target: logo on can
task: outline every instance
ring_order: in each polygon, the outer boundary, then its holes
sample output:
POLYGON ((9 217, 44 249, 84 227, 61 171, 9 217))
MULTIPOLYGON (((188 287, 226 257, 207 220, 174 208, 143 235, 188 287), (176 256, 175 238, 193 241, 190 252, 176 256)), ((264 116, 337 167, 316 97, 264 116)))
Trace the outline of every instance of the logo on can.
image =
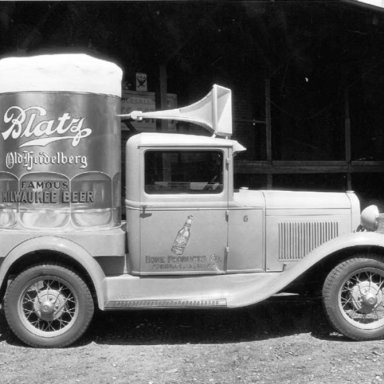
POLYGON ((13 105, 5 111, 3 120, 5 124, 11 125, 1 134, 5 140, 10 138, 14 139, 18 139, 22 137, 29 139, 20 145, 20 147, 35 146, 45 146, 53 142, 61 140, 70 140, 73 147, 77 146, 82 138, 88 137, 92 133, 92 129, 83 127, 85 119, 84 117, 79 118, 71 116, 71 114, 66 112, 56 119, 44 120, 35 123, 35 119, 47 115, 47 111, 44 107, 34 106, 23 108, 13 105))

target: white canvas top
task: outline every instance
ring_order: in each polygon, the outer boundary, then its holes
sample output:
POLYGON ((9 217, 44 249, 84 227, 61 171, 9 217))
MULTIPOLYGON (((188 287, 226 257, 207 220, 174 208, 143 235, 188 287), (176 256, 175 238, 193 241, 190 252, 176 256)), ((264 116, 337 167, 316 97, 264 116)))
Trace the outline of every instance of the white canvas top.
POLYGON ((121 89, 122 71, 116 64, 102 60, 83 54, 53 54, 28 57, 13 57, 0 60, 0 93, 30 91, 63 91, 85 93, 91 93, 113 95, 121 97, 121 89))

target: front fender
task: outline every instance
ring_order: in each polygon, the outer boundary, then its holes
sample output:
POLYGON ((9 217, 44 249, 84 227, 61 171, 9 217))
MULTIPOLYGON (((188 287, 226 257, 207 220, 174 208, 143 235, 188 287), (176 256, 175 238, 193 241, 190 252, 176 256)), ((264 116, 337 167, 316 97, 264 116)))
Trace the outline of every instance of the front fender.
POLYGON ((261 273, 259 277, 255 276, 255 281, 238 287, 238 289, 233 291, 228 300, 228 307, 237 307, 249 305, 262 301, 279 292, 285 288, 297 278, 322 260, 331 255, 347 249, 370 247, 374 246, 384 249, 384 235, 376 232, 357 232, 340 236, 323 244, 312 251, 299 262, 291 266, 282 272, 276 273, 261 273))
POLYGON ((0 286, 2 285, 4 280, 13 264, 27 254, 32 252, 44 250, 58 252, 71 258, 82 266, 88 273, 94 285, 96 292, 99 306, 102 310, 104 301, 103 283, 105 276, 100 266, 90 254, 86 250, 76 243, 70 240, 61 237, 53 236, 39 236, 24 241, 20 243, 9 252, 6 256, 0 267, 0 286))
POLYGON ((288 271, 286 273, 290 278, 292 273, 294 279, 295 278, 326 257, 332 254, 348 249, 356 247, 375 247, 384 248, 384 235, 374 232, 356 232, 354 233, 346 234, 331 240, 314 249, 299 262, 288 271))

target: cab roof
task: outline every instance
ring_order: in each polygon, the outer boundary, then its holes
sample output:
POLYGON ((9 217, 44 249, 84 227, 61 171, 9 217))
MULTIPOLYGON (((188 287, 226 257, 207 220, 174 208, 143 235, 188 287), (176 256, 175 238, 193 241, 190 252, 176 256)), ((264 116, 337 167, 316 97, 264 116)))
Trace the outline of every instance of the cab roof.
POLYGON ((233 148, 234 153, 246 150, 246 148, 234 140, 205 136, 181 134, 165 133, 141 133, 133 136, 127 141, 127 146, 136 147, 175 147, 179 146, 188 147, 208 147, 233 148))

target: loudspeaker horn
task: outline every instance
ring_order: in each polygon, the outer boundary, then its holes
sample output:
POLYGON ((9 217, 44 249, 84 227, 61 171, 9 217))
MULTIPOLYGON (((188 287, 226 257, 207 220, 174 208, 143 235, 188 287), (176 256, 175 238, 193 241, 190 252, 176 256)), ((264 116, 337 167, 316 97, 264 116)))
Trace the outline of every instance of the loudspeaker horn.
POLYGON ((179 121, 183 121, 196 124, 205 127, 215 135, 228 137, 232 135, 232 98, 230 89, 214 84, 211 91, 204 97, 200 100, 188 106, 182 108, 151 112, 133 111, 128 114, 118 115, 124 117, 139 121, 143 119, 166 119, 179 121))

